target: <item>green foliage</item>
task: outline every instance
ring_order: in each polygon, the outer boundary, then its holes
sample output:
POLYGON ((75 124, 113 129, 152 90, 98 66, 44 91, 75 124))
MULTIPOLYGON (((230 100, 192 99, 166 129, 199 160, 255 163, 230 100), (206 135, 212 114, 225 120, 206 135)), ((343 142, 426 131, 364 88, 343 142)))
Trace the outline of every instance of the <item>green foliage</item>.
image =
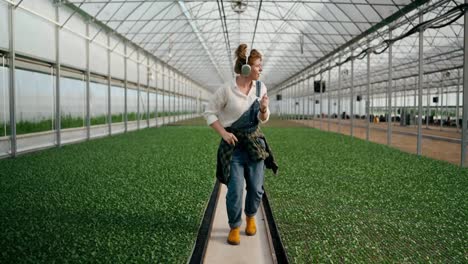
POLYGON ((441 263, 466 263, 468 259, 468 217, 468 205, 465 200, 468 195, 468 170, 443 162, 406 153, 384 146, 342 135, 304 128, 289 128, 283 129, 265 128, 264 130, 280 165, 279 176, 267 175, 265 184, 277 224, 289 258, 292 263, 346 263, 420 263, 424 262, 441 263))
POLYGON ((84 119, 80 117, 74 117, 69 114, 67 115, 61 116, 61 128, 63 129, 79 127, 82 127, 86 125, 84 119))
POLYGON ((118 113, 120 114, 112 114, 111 118, 112 122, 113 123, 117 123, 124 122, 124 117, 123 113, 118 113))
POLYGON ((5 136, 10 135, 10 125, 8 124, 7 123, 5 127, 5 123, 0 123, 0 137, 4 137, 5 136), (5 128, 6 126, 6 130, 5 128))
POLYGON ((41 119, 43 120, 33 122, 20 120, 16 124, 16 131, 17 135, 19 135, 31 133, 42 132, 47 131, 54 130, 55 125, 53 121, 50 119, 41 119))
POLYGON ((136 121, 137 119, 137 113, 135 112, 131 112, 127 113, 127 120, 130 121, 136 121))
POLYGON ((0 220, 0 249, 0 263, 31 262, 35 263, 74 262, 139 263, 185 263, 191 253, 206 205, 214 185, 215 155, 218 137, 206 127, 166 127, 147 129, 48 150, 11 159, 0 160, 0 220))
POLYGON ((94 125, 106 124, 107 122, 107 115, 102 115, 98 116, 92 117, 90 119, 91 126, 94 125))

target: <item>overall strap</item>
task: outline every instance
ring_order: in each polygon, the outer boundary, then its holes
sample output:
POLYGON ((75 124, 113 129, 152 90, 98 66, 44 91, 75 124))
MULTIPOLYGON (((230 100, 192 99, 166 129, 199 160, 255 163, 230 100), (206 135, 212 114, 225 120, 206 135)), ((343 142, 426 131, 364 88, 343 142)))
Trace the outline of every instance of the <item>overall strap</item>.
POLYGON ((261 87, 261 81, 257 80, 256 83, 256 96, 259 97, 260 97, 261 87))

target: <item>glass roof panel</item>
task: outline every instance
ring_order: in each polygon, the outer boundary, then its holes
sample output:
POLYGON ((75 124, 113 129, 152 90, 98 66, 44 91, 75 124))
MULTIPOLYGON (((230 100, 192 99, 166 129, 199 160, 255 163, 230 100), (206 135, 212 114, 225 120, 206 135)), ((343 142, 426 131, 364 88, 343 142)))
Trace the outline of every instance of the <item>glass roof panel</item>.
MULTIPOLYGON (((264 55, 264 68, 263 75, 270 88, 278 85, 361 34, 386 18, 396 13, 415 0, 327 0, 285 1, 256 0, 238 1, 191 0, 187 1, 166 0, 162 1, 123 0, 70 0, 70 2, 127 38, 131 41, 208 88, 214 90, 224 83, 231 82, 235 48, 242 42, 259 49, 264 55), (241 6, 236 5, 241 1, 241 6)), ((442 53, 462 47, 462 19, 460 27, 455 24, 438 30, 429 30, 425 34, 425 55, 434 54, 439 57, 442 53)), ((417 60, 418 41, 416 34, 394 43, 394 65, 413 63, 417 60)), ((408 31, 417 23, 416 11, 411 11, 394 22, 403 24, 393 31, 394 37, 408 31)), ((460 1, 440 0, 448 3, 424 15, 426 20, 439 15, 460 1)), ((388 38, 388 27, 383 27, 368 37, 373 44, 381 43, 383 39, 388 38)), ((360 61, 354 66, 365 69, 365 64, 360 61)), ((386 63, 382 59, 383 54, 380 59, 375 59, 372 63, 386 63)), ((437 67, 443 64, 454 64, 451 62, 437 63, 437 67)), ((365 45, 366 40, 360 40, 360 45, 365 45)))

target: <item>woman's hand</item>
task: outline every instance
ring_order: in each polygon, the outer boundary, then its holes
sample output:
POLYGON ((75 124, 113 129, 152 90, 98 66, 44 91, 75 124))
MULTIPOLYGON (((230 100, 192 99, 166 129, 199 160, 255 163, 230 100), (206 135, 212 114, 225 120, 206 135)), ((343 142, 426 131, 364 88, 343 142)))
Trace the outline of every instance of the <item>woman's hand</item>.
POLYGON ((235 145, 238 141, 238 140, 235 135, 226 131, 222 134, 222 136, 223 140, 229 144, 231 145, 235 145))
POLYGON ((263 113, 265 113, 267 110, 269 103, 269 99, 266 93, 261 99, 260 104, 260 111, 263 113))

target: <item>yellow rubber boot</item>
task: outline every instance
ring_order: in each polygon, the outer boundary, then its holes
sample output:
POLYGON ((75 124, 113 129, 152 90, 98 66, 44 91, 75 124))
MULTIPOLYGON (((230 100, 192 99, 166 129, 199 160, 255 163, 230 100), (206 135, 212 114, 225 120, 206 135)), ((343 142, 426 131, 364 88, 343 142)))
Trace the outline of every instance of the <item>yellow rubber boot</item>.
POLYGON ((237 228, 232 228, 229 233, 228 237, 227 242, 232 245, 239 245, 240 243, 240 227, 235 227, 237 228))
POLYGON ((252 236, 256 234, 256 229, 255 216, 249 217, 247 215, 246 219, 247 225, 245 231, 247 236, 252 236))

